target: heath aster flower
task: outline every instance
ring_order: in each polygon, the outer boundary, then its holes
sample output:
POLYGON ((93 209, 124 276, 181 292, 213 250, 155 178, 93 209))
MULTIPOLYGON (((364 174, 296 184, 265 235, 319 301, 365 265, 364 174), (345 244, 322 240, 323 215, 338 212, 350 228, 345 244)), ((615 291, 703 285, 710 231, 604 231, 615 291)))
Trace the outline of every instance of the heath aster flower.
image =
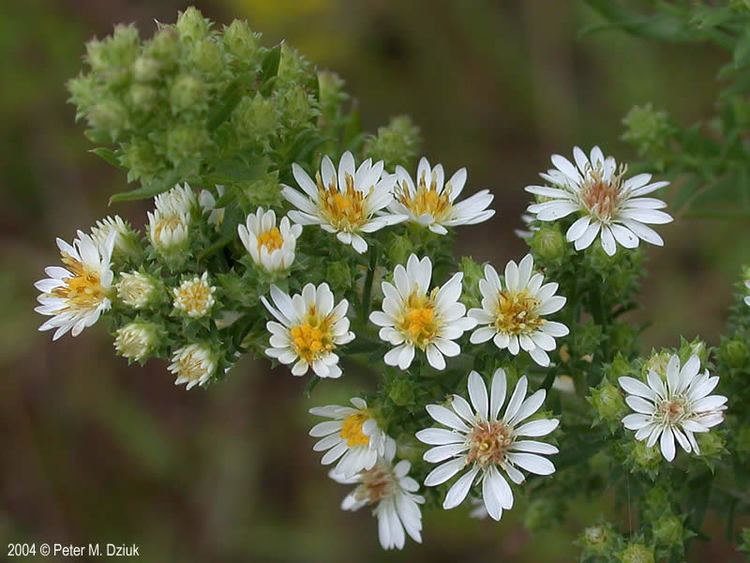
POLYGON ((264 297, 260 298, 267 309, 278 320, 268 322, 266 326, 271 333, 270 346, 265 352, 269 356, 286 365, 294 364, 291 371, 293 375, 300 376, 306 374, 310 366, 318 377, 339 377, 343 373, 338 364, 339 358, 335 351, 340 346, 353 340, 356 336, 348 330, 350 323, 346 316, 348 308, 348 302, 345 298, 334 305, 334 296, 327 284, 324 283, 317 287, 312 284, 305 285, 301 294, 290 296, 275 285, 271 286, 271 302, 264 297))
POLYGON ((392 190, 395 181, 393 175, 383 174, 384 165, 382 161, 373 164, 371 159, 364 161, 355 171, 355 159, 349 151, 342 155, 337 172, 330 158, 325 155, 315 181, 297 164, 292 165, 293 176, 304 194, 288 186, 283 186, 282 195, 298 209, 289 213, 290 219, 299 225, 320 225, 325 231, 336 234, 339 241, 352 247, 359 253, 364 253, 369 248, 362 235, 405 220, 405 216, 382 213, 393 199, 392 190))
POLYGON ((394 200, 388 208, 395 214, 408 216, 410 221, 427 227, 436 234, 447 234, 447 227, 476 224, 487 220, 493 216, 495 211, 487 208, 492 203, 494 196, 487 190, 482 190, 460 202, 456 201, 464 188, 468 174, 465 168, 458 169, 448 181, 444 183, 444 171, 441 163, 432 168, 427 159, 422 157, 418 165, 416 183, 403 167, 397 165, 396 172, 397 181, 394 196, 394 200))
POLYGON ((117 295, 118 299, 126 305, 135 309, 145 309, 155 301, 158 296, 159 289, 158 282, 150 276, 141 272, 135 271, 122 273, 119 280, 116 284, 117 295))
POLYGON ((507 262, 503 283, 492 265, 485 265, 485 277, 478 283, 482 297, 481 308, 474 308, 469 311, 468 316, 474 318, 480 326, 471 334, 470 341, 475 344, 486 342, 492 339, 499 349, 507 349, 516 356, 521 349, 527 352, 538 365, 547 366, 551 363, 547 353, 556 347, 555 337, 561 337, 570 333, 564 324, 548 320, 542 317, 558 311, 564 306, 566 298, 554 295, 558 288, 558 283, 543 284, 544 278, 542 274, 533 272, 533 257, 529 254, 524 257, 518 265, 513 261, 507 262))
POLYGON ((292 264, 295 258, 296 239, 301 235, 302 225, 291 225, 287 217, 282 218, 277 228, 276 217, 274 210, 265 211, 261 206, 255 213, 248 215, 245 225, 238 225, 238 233, 242 242, 255 264, 259 266, 268 272, 274 272, 288 269, 292 264))
POLYGON ((155 210, 147 212, 149 235, 150 239, 155 248, 163 253, 175 253, 182 249, 187 244, 189 227, 191 222, 191 214, 197 203, 194 192, 187 183, 183 186, 177 185, 167 192, 158 195, 154 198, 155 210))
POLYGON ((539 221, 555 221, 574 213, 580 216, 566 232, 566 239, 574 243, 576 250, 586 249, 599 236, 604 250, 610 256, 615 254, 618 243, 625 248, 636 248, 641 240, 659 246, 663 245, 663 239, 648 224, 662 224, 671 222, 673 218, 662 210, 666 205, 662 200, 646 197, 642 197, 668 185, 667 181, 651 182, 651 174, 639 174, 625 180, 627 167, 618 168, 614 157, 605 157, 599 147, 593 147, 589 158, 580 148, 575 147, 573 153, 575 165, 563 156, 554 155, 550 158, 555 168, 539 175, 552 186, 527 186, 526 191, 541 197, 541 201, 527 208, 539 221))
POLYGON ((442 405, 428 405, 427 410, 431 417, 446 428, 431 428, 419 431, 416 435, 421 442, 434 446, 424 454, 424 460, 433 463, 441 463, 427 475, 424 486, 436 486, 446 482, 459 472, 464 473, 449 489, 442 507, 450 510, 463 502, 478 476, 482 486, 482 496, 486 510, 493 519, 500 520, 503 511, 513 507, 513 497, 511 489, 501 470, 517 485, 526 479, 520 469, 539 475, 551 475, 555 470, 554 464, 542 456, 558 453, 557 447, 546 443, 522 438, 546 436, 557 428, 559 421, 555 419, 539 419, 520 424, 535 413, 543 404, 546 393, 542 388, 525 399, 528 384, 525 376, 519 380, 508 402, 503 417, 498 417, 506 396, 506 373, 499 368, 493 376, 489 393, 482 377, 476 371, 469 374, 468 388, 471 405, 461 396, 454 395, 449 408, 442 405))
POLYGON ((215 303, 214 293, 217 289, 208 282, 208 273, 204 272, 200 277, 196 276, 191 279, 184 280, 179 287, 173 289, 174 300, 173 302, 174 308, 192 318, 199 318, 207 315, 215 303))
POLYGON ((116 330, 114 345, 117 353, 131 361, 143 362, 152 352, 158 343, 159 337, 158 328, 153 323, 134 321, 116 330))
POLYGON ((673 461, 676 452, 675 439, 687 453, 694 452, 700 455, 700 448, 693 434, 708 431, 723 421, 727 398, 720 395, 709 395, 719 383, 719 376, 711 377, 707 370, 700 374, 700 359, 694 354, 682 367, 678 355, 672 355, 666 367, 666 382, 653 370, 648 371, 646 383, 631 377, 619 377, 619 384, 627 393, 626 402, 635 413, 623 417, 623 424, 627 429, 636 431, 635 438, 646 442, 647 447, 652 447, 659 441, 662 454, 667 461, 673 461))
POLYGON ((208 347, 202 344, 190 344, 176 350, 172 357, 172 362, 167 369, 178 377, 177 378, 174 385, 186 384, 186 389, 188 390, 197 385, 202 385, 207 382, 216 371, 217 367, 216 357, 213 351, 208 347))
POLYGON ((349 400, 354 407, 334 405, 312 408, 309 412, 314 415, 333 419, 316 424, 309 432, 311 437, 322 438, 312 447, 316 451, 327 451, 321 461, 325 466, 339 460, 334 471, 348 477, 362 470, 372 469, 379 456, 384 455, 386 443, 391 440, 379 427, 363 399, 356 397, 349 400))
POLYGON ((361 472, 352 478, 338 474, 335 470, 330 473, 331 478, 342 484, 356 484, 357 486, 343 501, 341 506, 343 510, 355 511, 365 506, 375 505, 373 512, 378 521, 378 531, 380 544, 385 549, 403 549, 406 533, 416 542, 421 543, 421 531, 422 527, 420 506, 425 500, 422 496, 415 494, 419 487, 418 483, 408 475, 412 464, 404 459, 393 465, 396 447, 395 442, 389 441, 383 454, 372 468, 361 472))
POLYGON ((52 340, 56 340, 69 331, 74 337, 81 333, 83 329, 91 326, 97 322, 102 312, 109 310, 111 306, 111 286, 113 278, 110 262, 116 235, 113 231, 102 245, 97 245, 92 237, 78 230, 78 236, 71 245, 59 238, 56 242, 61 253, 61 260, 65 267, 51 266, 46 268, 45 273, 50 277, 34 283, 36 287, 41 293, 38 298, 39 306, 35 308, 35 312, 52 317, 40 326, 39 331, 55 329, 52 340))
POLYGON ((384 360, 386 364, 405 370, 412 364, 416 348, 424 352, 430 365, 436 369, 442 370, 447 365, 443 356, 454 357, 460 353, 460 347, 454 341, 476 324, 474 320, 465 316, 466 308, 459 300, 462 290, 462 273, 456 273, 441 287, 430 288, 432 273, 432 264, 429 258, 418 259, 413 253, 408 259, 406 267, 398 265, 394 268, 393 283, 382 281, 383 300, 382 311, 372 312, 370 320, 381 328, 379 332, 380 338, 394 346, 385 356, 384 360))

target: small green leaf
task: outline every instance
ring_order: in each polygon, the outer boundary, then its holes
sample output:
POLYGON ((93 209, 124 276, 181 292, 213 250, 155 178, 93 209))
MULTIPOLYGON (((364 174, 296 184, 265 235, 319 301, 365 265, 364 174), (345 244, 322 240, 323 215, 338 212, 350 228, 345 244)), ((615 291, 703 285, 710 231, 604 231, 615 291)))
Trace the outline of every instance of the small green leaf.
POLYGON ((118 168, 122 168, 119 158, 118 154, 114 151, 108 148, 104 147, 98 147, 90 150, 88 152, 92 153, 99 157, 106 162, 111 165, 118 168))

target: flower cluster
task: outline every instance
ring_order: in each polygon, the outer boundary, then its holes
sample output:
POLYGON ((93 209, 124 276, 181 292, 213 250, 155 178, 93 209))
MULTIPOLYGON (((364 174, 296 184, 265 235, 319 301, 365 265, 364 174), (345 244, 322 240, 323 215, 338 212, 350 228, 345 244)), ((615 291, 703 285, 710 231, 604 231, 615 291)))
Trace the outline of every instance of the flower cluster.
MULTIPOLYGON (((454 229, 486 222, 494 216, 492 192, 472 189, 465 167, 447 177, 442 166, 421 158, 414 168, 419 136, 409 122, 399 118, 351 151, 332 142, 351 133, 340 80, 320 72, 287 46, 265 49, 245 24, 236 22, 219 33, 195 9, 188 9, 174 25, 160 25, 154 38, 141 43, 131 28, 118 28, 112 38, 90 43, 87 59, 90 71, 71 82, 72 96, 96 141, 114 145, 97 153, 127 168, 142 187, 114 199, 154 198, 143 234, 118 216, 105 218, 69 243, 57 239, 63 266, 51 266, 36 287, 40 291, 38 312, 49 317, 39 329, 76 336, 104 316, 114 339, 115 351, 130 363, 162 358, 179 386, 204 388, 226 376, 242 353, 261 354, 314 384, 368 368, 378 382, 345 405, 314 406, 309 413, 324 419, 309 430, 333 481, 355 487, 342 501, 343 510, 372 509, 383 549, 403 548, 407 539, 422 541, 422 507, 473 505, 473 513, 499 520, 520 495, 534 494, 560 510, 569 484, 593 486, 576 467, 596 454, 614 467, 651 475, 669 471, 679 445, 689 456, 684 463, 714 463, 722 453, 721 434, 709 432, 724 421, 727 397, 712 394, 719 384, 705 344, 683 342, 680 348, 638 358, 636 329, 620 316, 632 306, 642 268, 640 241, 662 246, 663 240, 651 226, 671 222, 663 201, 646 196, 668 184, 643 173, 628 178, 627 169, 595 147, 587 154, 576 146, 572 161, 556 154, 542 184, 525 188, 536 197, 524 218, 529 253, 498 268, 452 255, 454 229), (566 456, 559 472, 549 456, 566 456)), ((584 532, 584 552, 596 555, 603 544, 627 554, 652 549, 603 525, 584 532)), ((722 347, 721 361, 740 374, 750 355, 738 338, 722 347)), ((542 527, 547 509, 530 502, 526 517, 529 527, 542 527)), ((660 518, 674 528, 673 503, 664 500, 660 518)), ((744 310, 736 322, 741 332, 750 321, 744 310)))

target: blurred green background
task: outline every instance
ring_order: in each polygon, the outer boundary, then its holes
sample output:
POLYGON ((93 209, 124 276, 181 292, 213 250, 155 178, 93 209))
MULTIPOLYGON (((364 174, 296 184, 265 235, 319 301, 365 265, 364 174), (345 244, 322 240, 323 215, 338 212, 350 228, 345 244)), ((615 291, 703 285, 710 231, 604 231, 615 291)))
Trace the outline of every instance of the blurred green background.
MULTIPOLYGON (((32 284, 57 257, 53 237, 69 238, 107 213, 119 213, 140 227, 145 219, 145 205, 123 204, 107 209, 108 195, 125 188, 125 176, 87 152, 89 146, 67 100, 64 81, 78 73, 86 39, 108 34, 115 22, 136 22, 145 36, 154 32, 154 19, 171 22, 188 3, 166 0, 29 0, 0 2, 0 282, 0 424, 6 429, 0 456, 0 537, 8 542, 137 543, 145 561, 527 561, 570 561, 576 559, 575 535, 601 515, 619 518, 627 530, 627 516, 613 514, 613 500, 577 497, 563 524, 533 535, 523 530, 524 502, 499 523, 470 521, 461 510, 426 514, 423 546, 411 545, 400 555, 380 552, 375 521, 365 510, 352 515, 338 510, 346 489, 329 481, 308 436, 310 406, 348 398, 354 391, 376 384, 350 371, 342 381, 319 384, 310 400, 302 395, 306 382, 261 361, 244 360, 227 381, 206 391, 175 388, 163 362, 133 368, 114 356, 110 340, 100 326, 52 345, 48 333, 38 333, 32 284)), ((525 246, 512 233, 528 200, 522 188, 548 167, 548 154, 597 143, 620 159, 634 158, 631 149, 619 140, 622 117, 632 105, 651 101, 685 123, 710 115, 717 89, 714 77, 722 55, 706 46, 665 46, 612 31, 580 37, 579 29, 598 20, 582 2, 532 0, 412 1, 362 0, 218 0, 195 3, 205 14, 223 24, 242 16, 271 44, 285 38, 318 65, 338 71, 358 101, 366 128, 373 130, 392 114, 410 113, 422 129, 427 154, 450 170, 468 166, 470 187, 493 189, 498 216, 490 223, 460 230, 458 252, 498 263, 521 257, 525 246)), ((646 345, 677 345, 679 334, 717 342, 740 263, 750 261, 750 246, 736 244, 750 229, 740 222, 679 220, 661 230, 667 247, 648 249, 650 273, 644 283, 643 308, 633 321, 654 321, 645 332, 646 345)), ((719 528, 713 541, 696 544, 690 559, 728 561, 735 557, 719 528)))

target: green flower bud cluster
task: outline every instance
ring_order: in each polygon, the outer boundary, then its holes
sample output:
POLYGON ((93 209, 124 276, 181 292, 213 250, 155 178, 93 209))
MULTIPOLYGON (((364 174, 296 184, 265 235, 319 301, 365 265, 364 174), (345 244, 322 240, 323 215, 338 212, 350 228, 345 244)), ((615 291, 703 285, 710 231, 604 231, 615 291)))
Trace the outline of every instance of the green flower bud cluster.
POLYGON ((623 140, 633 144, 641 156, 647 156, 652 159, 657 166, 657 170, 663 170, 668 162, 668 147, 675 130, 666 111, 654 109, 651 103, 640 106, 634 106, 623 120, 625 131, 622 136, 623 140))

